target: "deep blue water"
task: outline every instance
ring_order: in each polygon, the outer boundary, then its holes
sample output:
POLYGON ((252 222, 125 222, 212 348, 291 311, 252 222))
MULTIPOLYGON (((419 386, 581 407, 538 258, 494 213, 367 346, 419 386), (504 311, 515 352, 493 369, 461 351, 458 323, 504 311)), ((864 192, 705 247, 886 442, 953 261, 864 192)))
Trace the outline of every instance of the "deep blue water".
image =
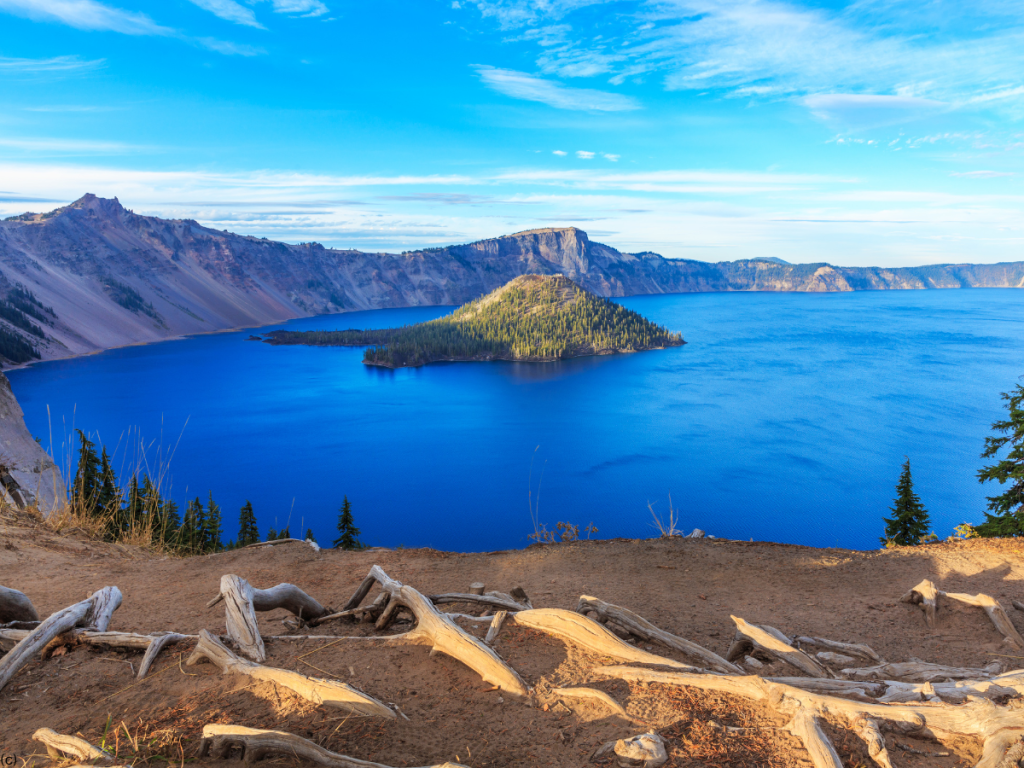
MULTIPOLYGON (((599 538, 653 536, 648 501, 663 515, 671 497, 686 531, 698 526, 720 537, 876 548, 904 455, 911 457, 915 484, 941 537, 962 521, 981 522, 986 490, 974 480, 988 426, 1003 413, 1000 396, 1024 374, 1024 292, 974 289, 834 294, 737 293, 632 297, 621 303, 685 335, 684 348, 548 364, 462 363, 389 371, 361 365, 361 349, 278 347, 247 341, 248 331, 208 335, 37 365, 9 375, 31 431, 64 455, 72 424, 99 435, 123 463, 131 429, 149 445, 145 457, 153 471, 177 442, 165 485, 179 501, 211 490, 224 511, 228 537, 235 536, 238 507, 251 498, 262 531, 289 523, 295 536, 311 525, 320 543, 330 542, 341 497, 347 493, 366 543, 474 550, 522 546, 530 542, 529 474, 542 521, 597 525, 599 538)), ((424 320, 447 312, 447 308, 421 308, 318 317, 275 326, 298 329, 390 326, 424 320)))

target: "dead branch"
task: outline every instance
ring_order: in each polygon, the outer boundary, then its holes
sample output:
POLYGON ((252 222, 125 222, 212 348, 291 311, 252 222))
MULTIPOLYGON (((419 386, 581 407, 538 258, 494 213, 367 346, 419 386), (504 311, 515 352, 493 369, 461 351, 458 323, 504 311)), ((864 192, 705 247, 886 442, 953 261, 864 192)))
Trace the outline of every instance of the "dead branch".
POLYGON ((489 646, 493 645, 508 615, 508 611, 500 610, 494 614, 484 640, 485 644, 489 646))
POLYGON ((450 593, 428 596, 429 600, 435 605, 440 605, 463 602, 489 606, 512 612, 516 612, 527 609, 526 606, 516 601, 509 596, 502 595, 498 593, 493 592, 486 594, 450 593))
MULTIPOLYGON (((208 756, 217 759, 227 758, 233 749, 239 749, 245 765, 250 765, 270 755, 280 755, 290 758, 298 757, 332 768, 390 768, 382 764, 360 760, 329 751, 311 741, 287 732, 255 729, 241 726, 218 724, 205 725, 197 757, 202 758, 208 756)), ((429 768, 466 768, 463 764, 446 763, 429 768)))
POLYGON ((811 657, 790 645, 788 639, 777 630, 770 627, 760 627, 750 624, 741 618, 731 616, 737 627, 736 637, 726 657, 730 661, 740 658, 752 649, 760 650, 775 659, 781 660, 813 677, 822 678, 832 677, 832 673, 811 657))
POLYGON ((269 667, 248 661, 237 656, 206 630, 201 630, 196 648, 185 664, 191 666, 203 660, 208 660, 214 664, 225 674, 231 673, 245 675, 257 680, 270 682, 293 691, 302 697, 317 704, 341 708, 361 716, 379 716, 391 719, 396 719, 395 712, 379 701, 342 682, 307 677, 295 672, 269 667))
POLYGON ((796 637, 796 642, 802 645, 810 645, 825 648, 846 655, 860 658, 880 664, 885 662, 874 650, 867 645, 841 642, 821 638, 807 637, 796 637))
POLYGON ((55 761, 64 761, 66 754, 84 761, 98 760, 108 763, 113 761, 113 756, 106 752, 90 744, 82 738, 74 736, 59 734, 48 728, 39 728, 32 736, 33 740, 38 741, 45 745, 49 757, 55 761))
POLYGON ((603 691, 591 688, 581 687, 574 687, 572 688, 558 688, 552 689, 551 693, 555 696, 573 699, 581 699, 598 703, 608 709, 613 713, 627 719, 630 719, 625 709, 608 694, 603 691))
POLYGON ((918 661, 913 662, 889 663, 869 667, 842 669, 843 675, 856 680, 886 680, 923 683, 936 681, 988 679, 992 677, 992 672, 986 669, 974 668, 958 668, 918 661))
POLYGON ((973 595, 961 593, 940 592, 941 595, 965 604, 982 608, 988 616, 994 626, 1004 637, 1008 645, 1018 650, 1024 650, 1024 640, 1013 625, 1001 604, 994 598, 988 595, 982 594, 973 595))
POLYGON ((611 620, 631 633, 645 640, 658 643, 674 649, 687 656, 696 659, 701 666, 728 674, 744 674, 739 667, 697 644, 661 629, 632 611, 603 601, 595 597, 582 595, 575 611, 582 614, 590 612, 596 613, 603 622, 611 620))

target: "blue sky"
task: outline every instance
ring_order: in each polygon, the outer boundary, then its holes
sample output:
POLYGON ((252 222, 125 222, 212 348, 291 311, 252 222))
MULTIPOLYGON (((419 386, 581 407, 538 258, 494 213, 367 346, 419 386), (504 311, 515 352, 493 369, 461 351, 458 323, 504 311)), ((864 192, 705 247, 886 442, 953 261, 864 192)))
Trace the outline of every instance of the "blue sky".
POLYGON ((122 0, 0 0, 0 215, 50 209, 88 192, 115 197, 139 213, 196 219, 211 226, 293 242, 308 241, 367 250, 399 250, 473 240, 535 227, 573 225, 618 248, 713 261, 773 255, 791 261, 896 266, 943 262, 1020 260, 1024 217, 1024 6, 1019 2, 771 2, 544 0, 171 0, 137 4, 122 0))

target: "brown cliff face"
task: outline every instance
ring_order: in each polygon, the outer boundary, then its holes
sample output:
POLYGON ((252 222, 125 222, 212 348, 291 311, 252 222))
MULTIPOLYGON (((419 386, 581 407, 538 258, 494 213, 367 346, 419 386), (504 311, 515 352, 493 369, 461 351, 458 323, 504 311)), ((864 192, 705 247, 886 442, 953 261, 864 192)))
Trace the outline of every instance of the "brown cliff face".
POLYGON ((795 265, 755 259, 718 263, 666 259, 654 253, 626 254, 592 241, 578 228, 538 229, 463 245, 394 254, 327 249, 317 244, 292 245, 210 229, 190 220, 167 220, 137 215, 113 201, 88 195, 70 205, 47 214, 27 214, 0 223, 0 303, 20 283, 42 307, 53 308, 55 317, 43 313, 26 318, 42 335, 25 332, 0 311, 0 328, 28 340, 44 359, 69 356, 111 347, 227 328, 266 325, 301 316, 364 309, 466 303, 523 274, 564 274, 599 296, 736 290, 811 291, 988 286, 1024 287, 1024 263, 989 265, 948 265, 910 269, 846 268, 823 264, 795 265))

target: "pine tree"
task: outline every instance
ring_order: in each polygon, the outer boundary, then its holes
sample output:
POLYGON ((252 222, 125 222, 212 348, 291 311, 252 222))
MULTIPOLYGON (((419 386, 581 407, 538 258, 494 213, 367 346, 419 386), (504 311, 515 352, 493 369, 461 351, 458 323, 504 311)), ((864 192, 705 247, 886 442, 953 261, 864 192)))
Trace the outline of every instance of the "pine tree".
POLYGON ((930 524, 930 518, 919 498, 914 492, 909 458, 906 458, 899 481, 896 487, 898 495, 890 509, 893 513, 893 518, 883 518, 886 524, 885 534, 881 541, 884 545, 890 542, 903 546, 917 545, 926 534, 930 524))
POLYGON ((129 482, 120 513, 112 518, 110 531, 108 535, 110 540, 118 540, 138 523, 142 512, 142 506, 137 475, 133 475, 129 482))
POLYGON ((110 515, 114 513, 116 508, 120 506, 120 491, 117 485, 116 476, 110 464, 110 459, 105 445, 102 450, 100 462, 100 470, 101 484, 97 495, 96 514, 101 515, 110 515))
POLYGON ((73 485, 73 502, 82 510, 87 510, 94 513, 101 482, 100 469, 100 462, 96 452, 95 445, 81 429, 77 430, 80 442, 80 446, 77 469, 73 485))
POLYGON ((339 516, 337 526, 339 536, 333 542, 333 547, 347 550, 354 550, 361 549, 363 545, 357 538, 361 531, 355 526, 350 503, 346 495, 343 500, 343 504, 339 511, 339 516))
POLYGON ((250 501, 248 499, 240 510, 239 527, 239 532, 237 543, 239 547, 260 542, 256 518, 250 501))
POLYGON ((180 546, 182 550, 192 554, 197 554, 203 552, 205 548, 205 516, 201 500, 197 497, 187 503, 180 539, 180 546))
POLYGON ((267 541, 275 540, 279 537, 275 528, 271 527, 268 531, 267 536, 267 541))
POLYGON ((305 540, 310 541, 316 544, 316 540, 311 528, 308 528, 306 533, 305 540))
POLYGON ((282 540, 291 538, 290 531, 290 526, 287 526, 279 533, 277 538, 282 540))
POLYGON ((209 495, 208 504, 204 522, 203 551, 208 553, 217 552, 223 548, 221 542, 221 514, 220 507, 214 501, 211 490, 209 495))
POLYGON ((992 430, 998 434, 986 438, 982 458, 993 458, 1004 447, 1010 447, 1004 458, 978 472, 979 482, 983 483, 995 480, 1002 486, 1009 482, 1009 486, 1003 493, 988 498, 988 507, 991 513, 986 512, 986 522, 975 528, 979 535, 989 537, 1024 536, 1024 385, 1018 384, 1015 390, 1001 394, 1009 413, 1009 419, 992 423, 992 430))

